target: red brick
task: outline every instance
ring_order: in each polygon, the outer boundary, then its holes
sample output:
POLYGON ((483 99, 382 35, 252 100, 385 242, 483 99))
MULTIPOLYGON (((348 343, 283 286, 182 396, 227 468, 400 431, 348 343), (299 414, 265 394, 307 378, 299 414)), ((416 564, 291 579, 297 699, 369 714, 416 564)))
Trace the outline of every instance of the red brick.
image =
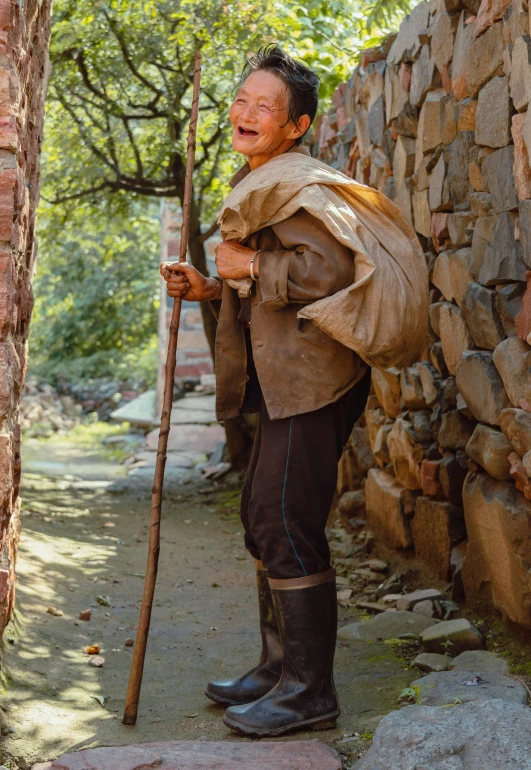
POLYGON ((441 493, 442 489, 439 479, 439 475, 440 461, 428 460, 424 459, 421 464, 420 476, 421 480, 422 491, 424 495, 433 496, 441 493))

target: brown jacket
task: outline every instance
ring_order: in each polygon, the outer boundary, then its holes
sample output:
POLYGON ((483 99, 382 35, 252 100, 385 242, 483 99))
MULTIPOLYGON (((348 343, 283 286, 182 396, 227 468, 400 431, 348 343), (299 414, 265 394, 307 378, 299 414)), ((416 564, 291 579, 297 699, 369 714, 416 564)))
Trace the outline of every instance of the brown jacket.
MULTIPOLYGON (((259 279, 253 287, 251 298, 251 337, 253 358, 270 419, 279 419, 318 409, 337 400, 363 376, 367 366, 354 352, 333 339, 314 325, 312 321, 296 318, 301 306, 331 295, 353 283, 354 263, 352 251, 338 242, 318 219, 301 209, 286 220, 253 234, 245 244, 260 251, 259 279)), ((224 281, 216 342, 217 408, 218 419, 223 420, 241 414, 247 379, 247 358, 244 329, 238 318, 240 302, 237 292, 224 281)), ((232 180, 232 186, 238 183, 249 171, 247 164, 232 180)), ((308 152, 303 148, 294 148, 291 152, 308 152)))

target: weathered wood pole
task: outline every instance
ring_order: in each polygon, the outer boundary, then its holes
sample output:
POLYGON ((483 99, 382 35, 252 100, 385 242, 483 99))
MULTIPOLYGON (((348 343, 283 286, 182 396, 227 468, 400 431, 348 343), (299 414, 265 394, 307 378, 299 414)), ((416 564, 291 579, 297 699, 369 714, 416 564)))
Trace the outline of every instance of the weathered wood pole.
MULTIPOLYGON (((165 374, 165 385, 156 463, 152 493, 148 555, 143 596, 124 711, 123 724, 132 725, 136 723, 144 665, 159 559, 161 509, 164 475, 172 406, 178 335, 182 302, 181 298, 175 298, 169 330, 168 350, 165 374)), ((187 154, 179 262, 184 262, 186 258, 190 223, 192 188, 199 101, 201 65, 201 55, 196 51, 193 85, 193 97, 188 137, 187 154)))

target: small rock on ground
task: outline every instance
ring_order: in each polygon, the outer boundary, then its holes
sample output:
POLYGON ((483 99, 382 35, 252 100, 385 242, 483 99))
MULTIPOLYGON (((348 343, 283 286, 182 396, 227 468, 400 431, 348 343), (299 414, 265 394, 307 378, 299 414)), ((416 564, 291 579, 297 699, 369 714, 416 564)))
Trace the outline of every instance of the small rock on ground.
POLYGON ((65 755, 51 763, 37 764, 32 770, 128 770, 147 770, 152 767, 161 770, 211 770, 216 767, 225 770, 287 770, 341 770, 341 763, 335 751, 318 741, 271 742, 263 743, 216 741, 175 741, 169 742, 110 748, 98 748, 65 755))
POLYGON ((438 623, 436 627, 432 627, 428 628, 421 633, 422 642, 426 651, 430 652, 459 654, 464 651, 469 650, 479 649, 483 647, 483 643, 482 638, 479 632, 468 620, 462 618, 438 623))
POLYGON ((401 596, 397 601, 396 605, 398 610, 410 610, 418 603, 423 601, 441 599, 442 597, 441 592, 435 589, 421 589, 401 596))
POLYGON ((434 672, 412 683, 412 687, 418 687, 420 692, 419 702, 425 706, 444 706, 458 702, 464 703, 496 699, 523 704, 527 704, 527 690, 516 681, 497 673, 485 674, 480 680, 478 684, 466 684, 473 682, 478 675, 473 671, 461 671, 434 672))
POLYGON ((429 618, 434 617, 435 613, 434 603, 430 600, 424 600, 417 603, 413 606, 413 613, 421 615, 429 618))
POLYGON ((472 671, 479 673, 487 672, 492 673, 508 674, 510 669, 508 662, 494 653, 483 650, 470 650, 462 653, 450 662, 449 670, 472 671))
POLYGON ((450 656, 433 653, 420 653, 414 660, 412 665, 424 672, 435 672, 448 670, 453 660, 450 656))
POLYGON ((395 612, 384 612, 369 621, 351 624, 339 630, 338 637, 345 639, 359 639, 369 641, 375 641, 379 639, 387 639, 396 638, 404 634, 412 634, 419 635, 431 626, 437 624, 437 620, 412 613, 413 612, 397 611, 395 612))
POLYGON ((531 742, 531 709, 524 706, 499 700, 491 700, 442 709, 419 706, 410 706, 387 715, 376 730, 370 750, 355 766, 355 770, 443 770, 531 770, 531 757, 529 753, 531 742))

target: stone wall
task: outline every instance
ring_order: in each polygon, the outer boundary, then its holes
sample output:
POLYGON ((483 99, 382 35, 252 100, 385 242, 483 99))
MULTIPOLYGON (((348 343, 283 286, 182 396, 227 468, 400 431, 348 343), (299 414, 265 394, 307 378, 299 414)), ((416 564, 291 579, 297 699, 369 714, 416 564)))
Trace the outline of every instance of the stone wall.
POLYGON ((48 48, 50 29, 51 0, 29 0, 25 3, 0 0, 0 634, 8 621, 14 600, 14 568, 19 528, 20 432, 17 424, 19 399, 27 367, 27 337, 32 308, 31 281, 36 260, 35 229, 35 213, 39 192, 39 155, 41 147, 44 110, 44 94, 49 75, 48 48))
MULTIPOLYGON (((373 371, 373 387, 363 427, 357 427, 341 465, 339 492, 364 488, 367 523, 388 546, 413 552, 443 580, 453 579, 454 596, 496 607, 514 622, 531 629, 531 345, 531 106, 531 42, 527 1, 521 0, 433 0, 419 4, 382 48, 366 50, 348 82, 336 89, 333 108, 319 121, 313 140, 312 153, 363 183, 379 188, 397 203, 419 235, 430 271, 431 289, 429 340, 422 361, 404 370, 373 371)), ((355 517, 364 495, 345 496, 344 512, 355 517)))

